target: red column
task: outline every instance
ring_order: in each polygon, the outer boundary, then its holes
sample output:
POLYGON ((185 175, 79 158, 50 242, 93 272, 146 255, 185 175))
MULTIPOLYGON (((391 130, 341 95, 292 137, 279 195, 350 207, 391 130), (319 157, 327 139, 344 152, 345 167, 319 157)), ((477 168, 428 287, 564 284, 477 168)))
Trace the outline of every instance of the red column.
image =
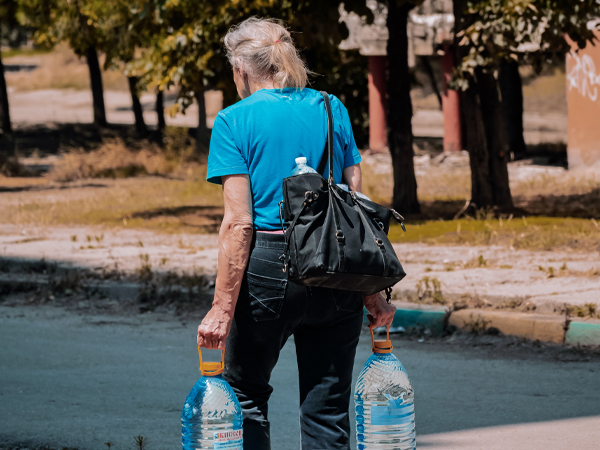
POLYGON ((371 151, 376 152, 383 152, 387 146, 386 96, 386 56, 368 56, 369 70, 368 80, 369 98, 369 143, 371 151))
POLYGON ((441 58, 441 63, 443 74, 443 88, 442 103, 444 126, 444 133, 443 144, 444 152, 462 151, 462 146, 461 128, 459 95, 456 91, 448 89, 448 83, 451 77, 454 64, 454 55, 450 44, 444 44, 444 54, 441 58))

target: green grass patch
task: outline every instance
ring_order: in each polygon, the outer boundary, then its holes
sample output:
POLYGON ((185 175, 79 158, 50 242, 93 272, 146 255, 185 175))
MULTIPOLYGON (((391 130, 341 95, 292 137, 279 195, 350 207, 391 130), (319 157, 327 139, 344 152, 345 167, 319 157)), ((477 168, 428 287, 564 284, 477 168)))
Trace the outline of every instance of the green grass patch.
POLYGON ((523 218, 476 220, 466 219, 443 221, 418 221, 406 223, 407 233, 403 232, 399 226, 394 224, 390 228, 389 236, 391 241, 396 243, 413 242, 421 242, 431 244, 477 245, 499 245, 510 246, 516 249, 547 250, 566 248, 581 250, 593 250, 600 247, 600 228, 597 223, 589 219, 538 217, 523 218))
POLYGON ((50 50, 44 49, 34 49, 19 48, 15 49, 5 50, 1 52, 2 59, 9 58, 17 56, 33 56, 45 54, 49 54, 50 50))

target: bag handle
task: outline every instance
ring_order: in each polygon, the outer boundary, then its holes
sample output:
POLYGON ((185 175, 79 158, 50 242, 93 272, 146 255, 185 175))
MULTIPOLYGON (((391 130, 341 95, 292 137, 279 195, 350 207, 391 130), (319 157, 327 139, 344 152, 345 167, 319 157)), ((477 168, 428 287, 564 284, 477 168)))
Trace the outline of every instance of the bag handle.
POLYGON ((224 370, 224 354, 225 350, 223 349, 221 354, 221 358, 220 362, 203 362, 202 357, 201 348, 202 347, 198 346, 198 350, 199 356, 200 366, 199 370, 203 376, 213 376, 221 374, 224 370))
POLYGON ((329 95, 326 91, 320 91, 320 93, 323 97, 327 116, 328 125, 328 129, 326 146, 317 171, 322 174, 325 168, 326 163, 329 162, 329 176, 328 180, 330 184, 334 183, 333 176, 333 169, 332 165, 333 157, 333 119, 330 102, 329 95))

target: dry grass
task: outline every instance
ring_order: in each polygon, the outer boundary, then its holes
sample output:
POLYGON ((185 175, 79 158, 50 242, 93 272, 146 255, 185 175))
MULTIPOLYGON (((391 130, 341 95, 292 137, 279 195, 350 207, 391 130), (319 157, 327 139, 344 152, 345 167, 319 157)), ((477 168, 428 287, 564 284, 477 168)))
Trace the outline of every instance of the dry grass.
POLYGON ((0 217, 2 222, 14 224, 58 225, 81 224, 147 228, 170 232, 201 232, 213 231, 219 226, 222 215, 222 202, 221 187, 205 183, 205 167, 199 166, 190 175, 190 179, 172 179, 160 177, 144 177, 110 180, 92 183, 88 182, 54 183, 34 189, 7 194, 3 193, 3 200, 0 204, 0 217))
POLYGON ((167 154, 154 145, 150 145, 146 148, 137 151, 131 150, 124 145, 123 141, 117 139, 108 141, 97 150, 87 153, 80 150, 75 150, 64 154, 61 163, 53 168, 48 174, 48 178, 54 181, 64 182, 90 178, 124 178, 142 175, 154 175, 179 174, 192 168, 193 151, 188 151, 182 154, 167 154))
MULTIPOLYGON (((447 200, 463 200, 470 196, 470 173, 468 168, 456 168, 452 170, 437 169, 433 175, 428 172, 417 170, 416 178, 417 176, 418 196, 420 201, 447 200)), ((391 171, 379 169, 376 165, 362 164, 363 180, 363 190, 369 197, 378 202, 387 205, 391 204, 393 184, 393 179, 391 171)))
POLYGON ((196 170, 199 164, 205 160, 205 155, 198 155, 194 139, 190 138, 186 128, 168 127, 165 131, 162 146, 145 140, 125 142, 122 138, 105 139, 98 148, 87 152, 82 149, 74 149, 63 153, 61 161, 51 169, 47 176, 52 181, 65 182, 89 178, 124 178, 142 175, 172 175, 183 176, 196 170))
POLYGON ((555 175, 551 174, 541 174, 537 176, 511 183, 511 189, 513 196, 538 196, 579 195, 588 193, 596 189, 600 188, 600 169, 594 170, 578 170, 555 175))
MULTIPOLYGON (((39 64, 38 68, 30 72, 5 73, 8 87, 21 91, 28 91, 48 89, 65 89, 86 90, 90 89, 89 72, 85 58, 78 58, 65 43, 58 45, 52 52, 31 56, 31 61, 39 64)), ((110 70, 102 72, 104 88, 108 90, 128 90, 127 81, 121 70, 110 70)), ((100 54, 100 62, 102 66, 104 58, 100 54)), ((27 55, 18 55, 19 59, 27 55)), ((10 59, 6 59, 5 63, 10 63, 10 59)))

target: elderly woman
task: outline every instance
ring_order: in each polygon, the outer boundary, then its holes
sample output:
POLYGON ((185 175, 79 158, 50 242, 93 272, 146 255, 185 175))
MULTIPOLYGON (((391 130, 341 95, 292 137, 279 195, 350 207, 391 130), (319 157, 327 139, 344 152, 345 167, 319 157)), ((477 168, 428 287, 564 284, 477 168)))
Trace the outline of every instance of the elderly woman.
MULTIPOLYGON (((242 100, 219 113, 213 127, 208 163, 207 181, 222 184, 225 212, 219 235, 218 271, 213 305, 198 328, 198 345, 211 349, 226 349, 226 378, 238 396, 244 415, 244 449, 255 450, 270 449, 270 427, 268 419, 268 401, 273 388, 269 384, 271 373, 288 338, 294 336, 299 374, 301 439, 303 449, 349 449, 349 404, 353 363, 361 329, 363 305, 368 309, 370 320, 375 327, 391 323, 395 309, 381 294, 365 296, 351 292, 301 286, 288 282, 280 260, 284 245, 284 235, 281 229, 278 204, 282 197, 282 181, 295 167, 295 157, 306 156, 310 166, 316 167, 321 159, 327 134, 327 121, 323 98, 319 92, 306 88, 308 71, 298 54, 289 32, 276 21, 251 18, 232 28, 224 39, 238 93, 242 100)), ((330 96, 334 120, 334 179, 341 183, 342 174, 352 190, 361 191, 360 157, 353 136, 347 111, 337 97, 330 96)))

